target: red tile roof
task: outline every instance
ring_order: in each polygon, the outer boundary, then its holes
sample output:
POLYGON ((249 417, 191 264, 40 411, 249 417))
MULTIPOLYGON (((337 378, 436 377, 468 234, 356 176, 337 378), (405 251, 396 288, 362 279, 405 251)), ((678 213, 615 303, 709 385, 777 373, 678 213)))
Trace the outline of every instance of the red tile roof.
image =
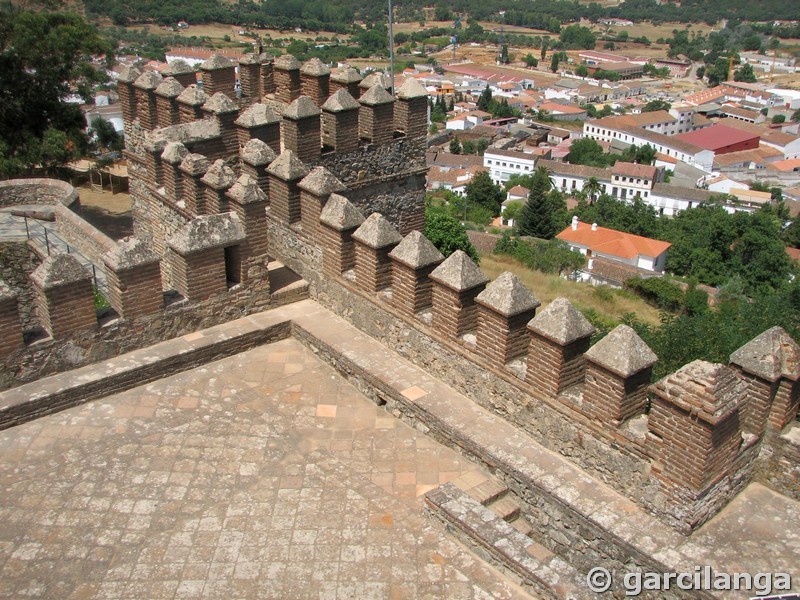
POLYGON ((555 237, 564 241, 588 248, 594 252, 626 259, 633 259, 638 256, 657 257, 667 250, 672 245, 667 242, 630 234, 598 226, 594 231, 591 224, 578 222, 578 227, 574 231, 571 224, 555 237))
POLYGON ((678 135, 675 138, 688 142, 709 150, 717 150, 725 147, 759 138, 757 134, 726 126, 726 125, 717 124, 710 127, 678 135))

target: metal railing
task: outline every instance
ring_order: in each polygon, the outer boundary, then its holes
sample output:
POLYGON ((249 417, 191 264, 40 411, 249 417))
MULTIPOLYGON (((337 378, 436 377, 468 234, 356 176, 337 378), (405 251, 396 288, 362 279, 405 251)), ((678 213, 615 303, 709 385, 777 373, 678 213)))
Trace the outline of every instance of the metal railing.
POLYGON ((107 298, 109 297, 107 280, 104 268, 96 264, 82 253, 73 247, 65 240, 39 220, 24 216, 26 236, 28 240, 37 245, 49 256, 59 253, 64 253, 72 255, 91 273, 94 287, 107 298))

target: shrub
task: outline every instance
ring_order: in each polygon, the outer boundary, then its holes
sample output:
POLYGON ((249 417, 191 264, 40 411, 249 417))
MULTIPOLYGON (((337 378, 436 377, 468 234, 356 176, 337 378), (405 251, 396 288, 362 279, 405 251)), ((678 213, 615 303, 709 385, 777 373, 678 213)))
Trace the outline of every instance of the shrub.
POLYGON ((645 279, 639 277, 628 279, 624 284, 626 288, 635 292, 649 303, 661 309, 675 312, 681 310, 685 304, 685 295, 682 289, 677 285, 667 280, 660 277, 649 278, 645 279))

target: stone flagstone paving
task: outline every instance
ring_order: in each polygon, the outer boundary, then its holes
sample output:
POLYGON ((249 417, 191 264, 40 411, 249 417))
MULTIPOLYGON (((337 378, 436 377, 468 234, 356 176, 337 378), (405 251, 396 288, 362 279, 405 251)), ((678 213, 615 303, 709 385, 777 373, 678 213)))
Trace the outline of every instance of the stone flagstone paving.
POLYGON ((527 598, 523 592, 448 536, 440 525, 425 515, 420 495, 439 484, 460 477, 483 478, 487 475, 458 455, 407 426, 373 404, 295 340, 284 340, 139 388, 0 432, 0 597, 83 598, 527 598))

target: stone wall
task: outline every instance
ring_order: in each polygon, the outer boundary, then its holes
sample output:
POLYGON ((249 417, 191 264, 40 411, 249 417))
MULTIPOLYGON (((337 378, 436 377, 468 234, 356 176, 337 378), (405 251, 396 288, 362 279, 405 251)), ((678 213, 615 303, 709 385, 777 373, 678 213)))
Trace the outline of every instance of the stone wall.
POLYGON ((104 234, 67 207, 59 205, 55 207, 56 230, 59 237, 76 249, 97 266, 103 266, 103 256, 116 246, 116 241, 104 234))
POLYGON ((39 328, 40 324, 35 308, 35 299, 36 293, 29 276, 41 263, 41 259, 35 251, 25 242, 0 242, 0 279, 16 292, 18 296, 18 311, 23 332, 29 332, 39 328))
POLYGON ((62 204, 66 206, 72 205, 78 198, 78 193, 74 187, 65 182, 52 179, 17 179, 19 180, 0 181, 0 207, 8 207, 20 205, 49 205, 62 204))

